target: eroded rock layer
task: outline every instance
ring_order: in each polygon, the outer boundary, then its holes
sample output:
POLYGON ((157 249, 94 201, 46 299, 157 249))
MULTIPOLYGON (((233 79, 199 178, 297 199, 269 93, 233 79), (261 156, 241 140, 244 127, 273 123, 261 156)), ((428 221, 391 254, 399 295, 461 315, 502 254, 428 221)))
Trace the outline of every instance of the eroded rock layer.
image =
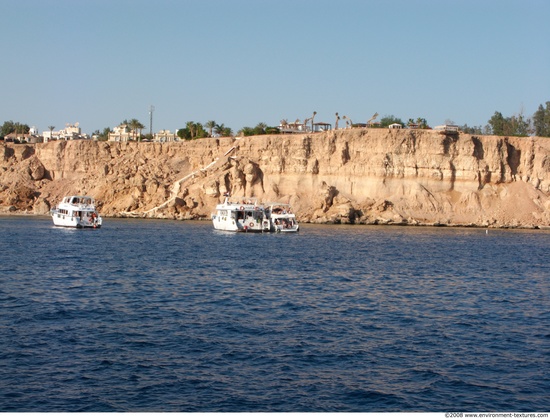
POLYGON ((350 129, 323 133, 296 135, 275 135, 240 138, 214 138, 178 143, 116 143, 85 141, 57 141, 44 144, 26 145, 0 144, 0 210, 4 212, 30 212, 44 215, 66 194, 89 194, 98 199, 102 215, 193 219, 208 218, 226 191, 235 196, 256 196, 262 201, 278 201, 292 204, 300 221, 320 223, 436 224, 493 227, 537 227, 550 225, 550 138, 512 138, 465 135, 447 136, 434 131, 424 130, 350 129))

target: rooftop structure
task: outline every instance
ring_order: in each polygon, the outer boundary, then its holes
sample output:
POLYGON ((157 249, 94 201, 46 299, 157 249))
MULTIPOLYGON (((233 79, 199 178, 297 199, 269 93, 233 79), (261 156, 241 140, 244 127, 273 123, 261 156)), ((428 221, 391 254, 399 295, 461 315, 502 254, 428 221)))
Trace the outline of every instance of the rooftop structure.
POLYGON ((154 142, 171 142, 178 141, 179 139, 176 134, 177 133, 173 133, 169 130, 162 130, 157 133, 154 134, 153 139, 154 142))
POLYGON ((78 121, 74 124, 67 123, 64 129, 57 131, 49 130, 47 131, 43 131, 42 135, 45 143, 51 140, 66 140, 85 139, 89 139, 89 136, 87 134, 83 134, 80 127, 78 121))

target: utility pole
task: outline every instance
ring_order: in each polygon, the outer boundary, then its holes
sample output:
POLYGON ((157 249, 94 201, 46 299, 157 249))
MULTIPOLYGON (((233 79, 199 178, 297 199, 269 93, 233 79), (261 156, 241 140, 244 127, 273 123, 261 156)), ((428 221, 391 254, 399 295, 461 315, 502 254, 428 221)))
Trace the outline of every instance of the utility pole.
POLYGON ((153 138, 153 132, 152 128, 153 122, 153 113, 155 109, 156 108, 152 105, 151 104, 149 112, 150 118, 150 133, 151 141, 153 138))

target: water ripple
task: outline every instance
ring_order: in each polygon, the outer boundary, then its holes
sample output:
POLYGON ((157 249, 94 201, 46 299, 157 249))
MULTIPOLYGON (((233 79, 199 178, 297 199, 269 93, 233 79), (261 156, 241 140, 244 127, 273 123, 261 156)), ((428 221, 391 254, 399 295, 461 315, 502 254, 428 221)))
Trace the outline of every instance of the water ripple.
POLYGON ((0 222, 0 359, 4 375, 0 401, 0 411, 66 411, 70 412, 149 411, 264 411, 335 411, 548 410, 550 315, 546 258, 550 245, 547 231, 495 231, 488 235, 476 229, 405 228, 305 226, 300 234, 224 234, 212 230, 209 224, 165 221, 110 220, 100 231, 77 231, 51 227, 49 219, 1 217, 0 222))

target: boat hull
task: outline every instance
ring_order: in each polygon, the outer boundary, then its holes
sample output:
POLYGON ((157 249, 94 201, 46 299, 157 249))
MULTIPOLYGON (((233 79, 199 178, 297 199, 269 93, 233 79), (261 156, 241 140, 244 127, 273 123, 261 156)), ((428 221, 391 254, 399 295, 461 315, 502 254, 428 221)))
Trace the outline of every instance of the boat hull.
POLYGON ((299 231, 299 225, 296 219, 294 214, 290 213, 290 211, 284 211, 284 210, 276 212, 271 208, 268 212, 271 224, 271 231, 274 232, 295 233, 299 231))
POLYGON ((246 219, 241 221, 233 219, 229 219, 226 217, 219 215, 213 215, 212 218, 214 229, 223 231, 236 232, 262 232, 269 231, 269 222, 265 220, 250 219, 246 219))
POLYGON ((223 231, 236 232, 268 232, 270 228, 270 222, 266 217, 264 207, 260 205, 255 201, 249 198, 244 201, 229 202, 227 197, 224 202, 216 206, 216 212, 212 214, 212 220, 214 229, 223 231))
POLYGON ((51 214, 54 225, 56 226, 72 228, 91 228, 96 229, 101 227, 102 223, 102 218, 98 213, 95 206, 95 202, 93 198, 89 196, 66 196, 57 206, 51 210, 51 214))
POLYGON ((274 226, 274 232, 281 233, 295 233, 299 231, 299 226, 297 225, 294 226, 285 228, 285 227, 274 226))
POLYGON ((259 203, 250 198, 245 198, 239 201, 234 202, 230 202, 227 196, 223 203, 216 205, 216 212, 212 214, 213 229, 234 232, 270 232, 295 233, 299 231, 299 226, 295 216, 290 209, 290 205, 285 203, 272 203, 265 205, 259 203))
POLYGON ((97 217, 95 221, 86 221, 82 220, 78 217, 64 215, 56 213, 52 213, 52 219, 55 226, 73 228, 92 228, 96 229, 101 227, 102 223, 102 219, 97 217))

